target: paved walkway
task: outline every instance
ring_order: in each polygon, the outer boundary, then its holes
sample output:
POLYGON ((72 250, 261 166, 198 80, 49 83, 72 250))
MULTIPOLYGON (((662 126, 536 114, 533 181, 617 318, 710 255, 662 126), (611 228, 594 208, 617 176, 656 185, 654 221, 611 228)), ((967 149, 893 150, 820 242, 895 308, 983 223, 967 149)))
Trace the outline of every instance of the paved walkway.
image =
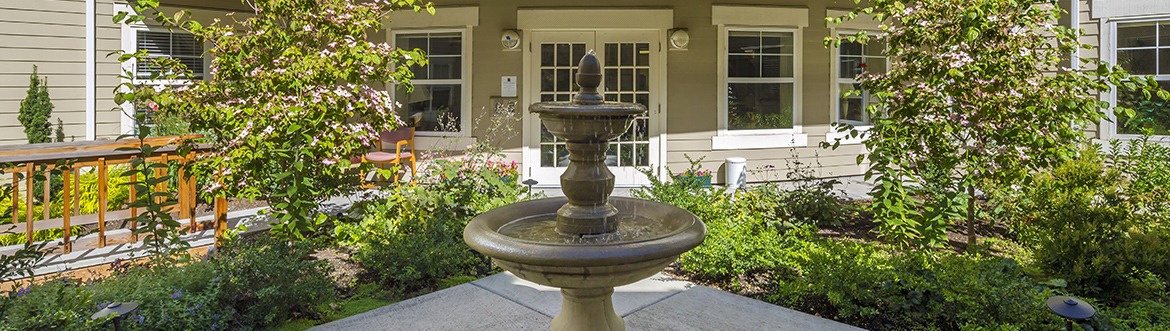
MULTIPOLYGON (((866 182, 862 176, 847 176, 834 178, 840 183, 834 186, 835 193, 840 195, 849 200, 862 200, 871 198, 869 194, 874 186, 872 182, 866 182)), ((533 192, 542 192, 548 197, 556 197, 563 196, 563 193, 559 187, 534 187, 533 192)), ((631 197, 631 191, 638 188, 624 187, 615 187, 612 196, 627 197, 631 197)), ((777 181, 776 184, 785 189, 793 189, 797 183, 787 181, 777 181)), ((758 183, 752 183, 751 185, 761 185, 758 183)), ((725 187, 721 185, 715 185, 715 187, 725 187)))
MULTIPOLYGON (((509 273, 502 273, 490 277, 407 300, 312 328, 317 331, 340 330, 548 330, 552 318, 561 308, 560 290, 521 280, 509 273)), ((633 284, 616 288, 613 297, 616 313, 624 319, 628 330, 719 330, 723 331, 746 330, 799 330, 804 331, 837 330, 863 330, 855 327, 752 299, 679 280, 671 279, 659 274, 633 284)))

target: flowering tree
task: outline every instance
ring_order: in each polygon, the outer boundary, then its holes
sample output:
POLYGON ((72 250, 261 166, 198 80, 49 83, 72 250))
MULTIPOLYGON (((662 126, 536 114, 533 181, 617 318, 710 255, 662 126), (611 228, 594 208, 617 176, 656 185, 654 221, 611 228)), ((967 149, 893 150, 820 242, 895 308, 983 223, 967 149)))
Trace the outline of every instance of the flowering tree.
POLYGON ((211 44, 211 79, 198 81, 156 94, 150 101, 158 103, 158 112, 175 112, 191 123, 191 129, 212 136, 213 153, 200 163, 209 171, 217 172, 222 184, 212 188, 217 192, 243 198, 257 198, 270 202, 272 213, 281 221, 272 228, 277 233, 300 238, 326 219, 315 210, 324 199, 353 190, 361 174, 372 168, 366 164, 351 168, 351 158, 361 155, 373 146, 379 132, 402 124, 395 113, 396 104, 382 84, 408 84, 411 77, 409 66, 426 64, 422 52, 397 49, 387 44, 367 41, 369 32, 378 31, 389 12, 401 9, 434 12, 433 5, 413 0, 255 0, 245 2, 254 9, 254 17, 234 22, 215 21, 205 26, 188 18, 185 12, 168 15, 156 11, 158 0, 135 0, 136 9, 166 26, 186 30, 211 44))
POLYGON ((862 86, 880 101, 867 109, 875 125, 865 133, 847 125, 837 125, 854 136, 867 135, 866 146, 870 154, 863 157, 871 163, 866 179, 875 178, 873 213, 881 223, 882 235, 905 244, 940 245, 946 241, 945 232, 951 220, 962 218, 965 211, 968 224, 968 248, 975 246, 976 191, 986 192, 1026 183, 1032 172, 1075 154, 1078 143, 1086 140, 1085 128, 1102 120, 1109 105, 1096 97, 1116 87, 1143 92, 1147 99, 1156 86, 1152 80, 1129 76, 1123 69, 1085 58, 1077 69, 1068 67, 1069 54, 1090 46, 1078 43, 1079 31, 1054 24, 1062 13, 1055 0, 933 0, 873 0, 844 17, 826 19, 836 24, 866 14, 883 23, 876 37, 866 33, 826 39, 826 45, 839 45, 841 39, 866 43, 875 38, 888 44, 884 54, 893 60, 887 73, 861 75, 862 86))

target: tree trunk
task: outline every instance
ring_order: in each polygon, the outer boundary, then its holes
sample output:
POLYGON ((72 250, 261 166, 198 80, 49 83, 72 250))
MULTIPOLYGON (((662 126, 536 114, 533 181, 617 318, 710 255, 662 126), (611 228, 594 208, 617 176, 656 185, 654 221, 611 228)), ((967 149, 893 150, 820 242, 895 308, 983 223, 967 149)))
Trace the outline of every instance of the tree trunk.
POLYGON ((975 197, 973 185, 969 185, 967 189, 969 195, 967 203, 967 216, 968 226, 967 233, 968 237, 967 244, 967 252, 970 253, 974 252, 976 243, 975 204, 976 197, 975 197))

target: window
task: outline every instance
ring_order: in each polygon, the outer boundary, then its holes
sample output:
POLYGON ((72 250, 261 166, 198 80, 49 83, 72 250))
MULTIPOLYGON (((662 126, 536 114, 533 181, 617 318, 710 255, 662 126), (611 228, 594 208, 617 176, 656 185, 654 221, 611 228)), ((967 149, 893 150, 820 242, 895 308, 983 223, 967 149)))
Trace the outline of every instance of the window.
POLYGON ((464 89, 463 70, 463 44, 461 32, 427 32, 425 33, 400 33, 395 36, 396 47, 404 49, 419 49, 425 52, 429 62, 427 66, 411 68, 414 75, 412 82, 414 89, 412 93, 400 88, 396 93, 396 99, 403 105, 398 113, 404 118, 417 116, 420 121, 417 130, 435 132, 463 132, 465 116, 463 104, 464 89))
POLYGON ((838 49, 838 75, 837 79, 838 93, 838 121, 854 125, 867 125, 871 123, 866 108, 877 101, 867 91, 863 90, 857 77, 864 72, 875 73, 882 73, 886 71, 887 60, 882 54, 885 44, 872 40, 867 44, 845 41, 843 40, 838 49), (860 95, 847 95, 849 91, 860 90, 860 95))
MULTIPOLYGON (((169 31, 160 28, 155 30, 149 29, 137 29, 133 30, 135 51, 145 50, 150 58, 172 58, 178 60, 187 67, 191 74, 191 79, 202 80, 205 76, 205 63, 203 45, 193 34, 177 31, 169 31)), ((148 86, 178 87, 189 83, 182 81, 160 80, 155 76, 159 74, 160 68, 151 61, 138 61, 134 66, 134 72, 137 83, 148 86)), ((145 125, 153 127, 156 120, 153 110, 158 106, 152 103, 132 105, 135 113, 145 113, 145 125)), ((130 130, 136 130, 138 126, 133 126, 130 130)), ((129 119, 132 124, 133 119, 129 119)))
MULTIPOLYGON (((1141 75, 1153 75, 1162 89, 1170 90, 1170 20, 1144 22, 1120 23, 1116 25, 1116 62, 1132 74, 1141 75)), ((1136 110, 1135 116, 1118 118, 1117 125, 1117 132, 1123 134, 1139 134, 1147 130, 1156 135, 1170 135, 1170 101, 1161 99, 1155 95, 1149 100, 1145 100, 1140 94, 1118 93, 1117 98, 1118 105, 1132 108, 1136 110)))
POLYGON ((725 106, 727 129, 732 131, 743 130, 789 130, 795 128, 796 97, 797 91, 795 35, 793 31, 740 31, 732 30, 727 32, 726 69, 727 94, 725 106))
MULTIPOLYGON (((204 79, 204 63, 202 43, 189 33, 164 31, 137 30, 136 35, 136 50, 146 50, 151 58, 172 58, 177 59, 191 70, 194 79, 204 79)), ((149 79, 158 73, 158 68, 149 61, 142 61, 136 64, 135 71, 136 76, 145 79, 149 79)))

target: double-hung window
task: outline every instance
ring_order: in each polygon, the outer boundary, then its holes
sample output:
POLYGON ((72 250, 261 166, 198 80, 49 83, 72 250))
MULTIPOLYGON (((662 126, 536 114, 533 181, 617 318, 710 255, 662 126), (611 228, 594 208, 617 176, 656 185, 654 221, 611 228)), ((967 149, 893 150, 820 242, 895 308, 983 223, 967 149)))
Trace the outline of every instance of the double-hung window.
POLYGON ((838 49, 837 85, 838 89, 837 102, 837 121, 857 126, 871 125, 869 114, 866 110, 868 106, 877 102, 870 93, 861 87, 861 82, 858 78, 863 73, 877 74, 885 72, 887 62, 882 53, 885 44, 872 40, 865 44, 842 40, 838 49))
MULTIPOLYGON (((1116 23, 1116 62, 1132 74, 1154 76, 1161 88, 1170 91, 1170 18, 1156 21, 1128 22, 1116 23)), ((1138 134, 1149 131, 1156 135, 1170 135, 1170 101, 1159 98, 1155 95, 1148 101, 1140 94, 1118 92, 1117 105, 1133 108, 1136 112, 1134 117, 1119 117, 1116 122, 1118 134, 1138 134)))
MULTIPOLYGON (((191 80, 200 80, 205 79, 206 64, 203 43, 190 33, 176 30, 172 31, 161 28, 136 28, 131 31, 134 37, 133 43, 134 49, 129 51, 146 51, 149 59, 169 58, 177 60, 187 67, 189 76, 182 80, 164 79, 163 75, 168 75, 151 60, 136 61, 133 68, 134 84, 157 87, 172 87, 189 84, 191 80)), ((155 119, 153 115, 156 105, 152 103, 131 105, 135 113, 143 114, 148 126, 152 126, 155 119)), ((123 125, 132 125, 134 118, 128 118, 123 125)), ((129 132, 135 128, 124 128, 124 131, 129 132)))
MULTIPOLYGON (((136 30, 136 50, 146 50, 150 58, 172 58, 180 61, 190 70, 192 79, 204 79, 204 71, 203 44, 193 35, 186 32, 158 30, 136 30)), ((135 67, 135 76, 141 80, 152 80, 160 70, 150 61, 139 61, 135 67)))
POLYGON ((726 63, 726 100, 724 106, 726 129, 730 132, 753 130, 761 132, 792 130, 796 127, 798 84, 796 57, 795 32, 791 30, 740 30, 732 29, 727 31, 727 47, 724 54, 726 63))
POLYGON ((419 49, 425 52, 428 62, 427 66, 411 67, 414 77, 411 81, 414 90, 409 92, 403 87, 397 88, 396 99, 402 105, 398 114, 404 118, 416 118, 420 120, 417 130, 421 132, 465 132, 468 117, 467 110, 463 103, 466 91, 463 68, 464 62, 463 32, 459 31, 429 31, 427 32, 403 32, 395 34, 395 46, 404 49, 419 49))

